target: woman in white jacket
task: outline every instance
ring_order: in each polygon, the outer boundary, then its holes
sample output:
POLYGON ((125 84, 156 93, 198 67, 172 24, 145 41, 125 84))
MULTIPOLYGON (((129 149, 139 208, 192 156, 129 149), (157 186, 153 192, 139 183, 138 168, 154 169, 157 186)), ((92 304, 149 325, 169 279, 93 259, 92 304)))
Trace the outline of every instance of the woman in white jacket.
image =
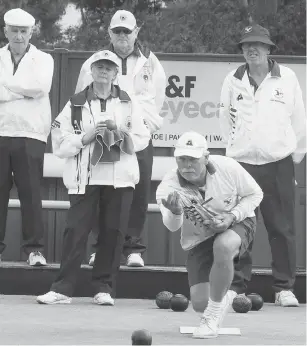
POLYGON ((138 114, 137 104, 130 98, 128 94, 112 84, 117 75, 118 61, 117 56, 109 50, 97 52, 93 58, 91 68, 93 79, 93 83, 71 98, 61 113, 55 120, 52 126, 52 137, 54 152, 57 156, 66 159, 63 177, 64 183, 68 190, 71 206, 68 212, 67 223, 64 236, 60 271, 49 292, 44 295, 37 297, 37 302, 45 304, 70 303, 76 282, 77 274, 84 257, 88 236, 92 228, 92 223, 99 203, 100 225, 100 230, 95 261, 93 269, 92 280, 95 294, 94 302, 101 305, 114 305, 114 294, 115 280, 120 264, 120 259, 129 217, 130 208, 134 189, 139 180, 139 169, 135 151, 144 149, 147 145, 151 134, 138 114))

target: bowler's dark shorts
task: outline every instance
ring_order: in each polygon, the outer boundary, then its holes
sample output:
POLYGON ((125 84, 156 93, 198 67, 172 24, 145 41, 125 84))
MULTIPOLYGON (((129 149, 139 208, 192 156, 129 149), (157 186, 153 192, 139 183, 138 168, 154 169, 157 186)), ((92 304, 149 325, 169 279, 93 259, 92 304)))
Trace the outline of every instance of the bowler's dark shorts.
MULTIPOLYGON (((209 282, 209 276, 213 262, 214 257, 213 254, 213 243, 217 235, 210 238, 199 244, 190 250, 189 249, 187 260, 187 266, 189 285, 190 287, 196 284, 201 283, 209 282)), ((245 253, 250 243, 253 241, 256 229, 256 217, 247 218, 241 222, 231 227, 231 229, 239 235, 241 239, 241 245, 240 249, 239 254, 235 257, 234 262, 238 261, 241 255, 245 253)))

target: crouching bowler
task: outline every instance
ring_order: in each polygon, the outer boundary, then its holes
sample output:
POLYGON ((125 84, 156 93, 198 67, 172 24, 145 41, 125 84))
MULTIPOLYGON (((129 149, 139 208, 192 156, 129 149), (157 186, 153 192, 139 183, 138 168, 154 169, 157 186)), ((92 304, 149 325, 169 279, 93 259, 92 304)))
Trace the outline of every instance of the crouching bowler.
POLYGON ((254 237, 256 228, 255 209, 261 201, 263 196, 262 190, 251 176, 239 163, 228 157, 217 155, 210 155, 205 137, 195 132, 186 132, 179 139, 176 145, 174 155, 176 159, 177 168, 166 174, 158 187, 156 196, 162 215, 164 225, 171 231, 176 231, 181 228, 181 244, 183 249, 188 251, 187 266, 191 300, 194 310, 202 314, 200 324, 194 331, 193 338, 213 338, 218 336, 219 329, 236 293, 229 290, 234 274, 234 264, 246 250, 254 237))

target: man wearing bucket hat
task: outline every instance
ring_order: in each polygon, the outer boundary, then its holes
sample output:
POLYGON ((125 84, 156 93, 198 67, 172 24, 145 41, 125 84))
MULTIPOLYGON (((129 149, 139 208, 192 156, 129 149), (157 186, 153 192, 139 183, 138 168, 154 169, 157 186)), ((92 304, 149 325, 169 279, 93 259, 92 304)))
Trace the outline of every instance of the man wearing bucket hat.
MULTIPOLYGON (((162 125, 163 119, 159 114, 163 104, 165 96, 166 78, 164 70, 161 64, 155 55, 147 48, 142 46, 137 39, 140 28, 137 25, 136 19, 131 12, 124 10, 119 10, 112 17, 109 27, 109 34, 111 43, 108 48, 112 51, 119 57, 120 63, 119 72, 117 78, 118 85, 129 94, 135 95, 140 107, 139 117, 145 122, 151 133, 157 131, 162 125)), ((145 266, 141 254, 146 250, 146 246, 141 243, 141 235, 145 223, 150 195, 150 189, 153 159, 153 147, 150 139, 145 149, 137 153, 140 171, 140 181, 136 187, 132 204, 127 237, 124 248, 124 254, 127 259, 127 266, 145 266)), ((85 88, 92 80, 90 70, 91 56, 82 66, 78 80, 76 90, 78 92, 85 88)), ((90 265, 94 262, 94 253, 90 260, 90 265)))
POLYGON ((15 8, 6 12, 4 16, 5 25, 4 30, 5 36, 8 40, 8 44, 0 49, 0 257, 5 248, 4 242, 9 198, 13 182, 16 184, 21 208, 23 243, 22 247, 28 258, 29 265, 34 266, 46 265, 46 260, 43 255, 43 247, 42 240, 44 231, 41 195, 41 182, 43 175, 44 156, 47 138, 50 132, 51 116, 51 110, 49 97, 52 81, 54 65, 52 56, 38 49, 33 45, 29 43, 32 35, 35 19, 32 15, 19 8, 15 8))
POLYGON ((176 144, 174 155, 176 159, 177 168, 166 174, 157 190, 157 202, 161 211, 164 225, 171 231, 176 231, 181 228, 181 244, 183 249, 188 252, 187 261, 188 278, 192 305, 195 311, 202 314, 200 325, 194 332, 193 337, 198 338, 212 338, 218 336, 218 331, 235 295, 233 291, 227 291, 233 279, 234 264, 245 252, 254 237, 256 226, 254 210, 259 204, 263 195, 260 188, 252 177, 233 159, 218 155, 209 155, 206 139, 201 135, 195 132, 185 132, 179 139, 176 144))
MULTIPOLYGON (((239 46, 242 50, 246 63, 227 75, 222 88, 219 119, 224 139, 226 143, 226 155, 235 159, 252 175, 264 192, 264 197, 261 203, 260 208, 267 231, 272 255, 273 288, 275 292, 275 304, 283 306, 299 306, 298 301, 293 292, 296 272, 295 216, 294 212, 295 190, 294 164, 299 164, 304 158, 306 151, 306 117, 301 88, 295 74, 290 68, 280 65, 268 56, 275 45, 271 40, 268 30, 259 25, 247 26, 243 31, 239 46)), ((239 293, 244 293, 251 276, 252 265, 251 252, 253 244, 237 265, 232 289, 239 293)))
POLYGON ((122 250, 128 223, 130 207, 133 195, 133 190, 139 179, 139 169, 135 151, 145 149, 151 134, 138 114, 138 103, 124 91, 113 84, 118 72, 120 62, 117 56, 111 51, 105 50, 93 54, 91 68, 93 79, 93 83, 72 97, 52 125, 52 142, 55 155, 66 159, 63 176, 63 180, 68 190, 70 201, 70 208, 68 212, 67 224, 64 234, 62 257, 60 270, 49 292, 37 298, 37 302, 45 304, 57 304, 70 303, 75 287, 78 273, 85 254, 87 241, 98 206, 99 212, 99 231, 96 257, 94 263, 92 277, 92 282, 94 290, 94 303, 101 305, 114 305, 115 288, 122 250))

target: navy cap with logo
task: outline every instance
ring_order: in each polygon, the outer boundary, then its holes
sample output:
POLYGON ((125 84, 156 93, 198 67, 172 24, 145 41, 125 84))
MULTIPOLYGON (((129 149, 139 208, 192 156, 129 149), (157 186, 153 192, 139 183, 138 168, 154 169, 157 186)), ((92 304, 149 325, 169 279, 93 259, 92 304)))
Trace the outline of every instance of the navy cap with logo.
POLYGON ((275 47, 275 45, 271 40, 269 31, 265 28, 257 24, 253 24, 255 25, 248 26, 243 29, 242 36, 240 41, 238 44, 239 48, 241 48, 242 44, 245 43, 259 42, 275 47))

